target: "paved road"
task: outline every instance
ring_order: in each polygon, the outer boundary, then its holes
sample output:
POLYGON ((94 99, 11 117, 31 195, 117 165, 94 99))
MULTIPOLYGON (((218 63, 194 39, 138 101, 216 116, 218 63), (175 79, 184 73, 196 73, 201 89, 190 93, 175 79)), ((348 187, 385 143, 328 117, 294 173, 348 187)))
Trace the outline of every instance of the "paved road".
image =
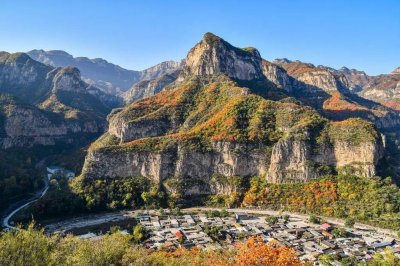
POLYGON ((43 190, 36 194, 34 198, 33 198, 27 202, 20 206, 19 206, 15 209, 3 219, 2 224, 3 227, 10 229, 19 229, 15 227, 11 225, 10 224, 11 218, 18 212, 22 209, 28 206, 39 199, 43 197, 47 192, 49 188, 49 185, 47 181, 45 181, 45 186, 43 190))
MULTIPOLYGON (((107 213, 74 218, 65 220, 57 223, 53 223, 45 226, 46 230, 50 232, 59 231, 64 231, 69 230, 73 228, 78 228, 105 223, 107 222, 114 221, 122 220, 134 216, 134 211, 118 211, 120 212, 107 213)), ((246 209, 237 208, 233 209, 225 209, 229 212, 235 213, 238 212, 249 213, 261 215, 272 215, 276 216, 278 215, 287 214, 294 218, 296 218, 304 221, 308 221, 309 215, 301 214, 297 213, 281 212, 272 210, 264 209, 246 209)), ((375 231, 380 234, 396 238, 397 237, 397 233, 393 231, 379 228, 359 223, 356 223, 354 227, 356 229, 367 230, 371 230, 375 231)), ((201 210, 201 211, 218 210, 224 209, 222 208, 195 207, 191 208, 182 209, 183 212, 187 212, 201 210)), ((341 219, 327 217, 323 217, 319 216, 327 222, 333 224, 343 226, 345 221, 341 219)))
POLYGON ((81 228, 89 226, 98 225, 107 223, 111 222, 115 222, 131 218, 133 212, 127 211, 119 211, 117 212, 107 213, 91 215, 87 215, 68 219, 58 222, 49 224, 45 226, 45 230, 50 233, 57 232, 63 232, 68 231, 75 228, 81 228))

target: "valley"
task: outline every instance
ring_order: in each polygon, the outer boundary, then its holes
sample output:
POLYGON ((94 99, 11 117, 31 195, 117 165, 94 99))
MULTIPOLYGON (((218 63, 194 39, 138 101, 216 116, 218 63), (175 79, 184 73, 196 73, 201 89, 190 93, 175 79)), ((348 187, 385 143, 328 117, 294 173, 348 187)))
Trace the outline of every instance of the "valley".
POLYGON ((75 57, 63 51, 33 50, 27 53, 0 52, 0 153, 3 159, 0 163, 0 210, 16 205, 3 218, 3 227, 13 233, 30 232, 48 237, 53 233, 70 234, 82 238, 102 241, 120 234, 135 237, 135 229, 142 238, 131 240, 147 250, 203 249, 230 250, 243 243, 256 239, 294 251, 302 262, 316 262, 329 258, 333 264, 352 259, 367 263, 387 249, 399 256, 400 210, 400 164, 398 136, 400 128, 400 71, 372 77, 361 71, 344 67, 338 69, 285 59, 265 60, 254 47, 238 48, 213 33, 206 33, 181 62, 166 61, 141 71, 128 70, 98 58, 75 57), (57 165, 59 169, 71 169, 75 174, 68 178, 56 173, 43 182, 42 178, 48 165, 57 165), (33 230, 32 219, 43 231, 33 230), (312 218, 331 228, 321 228, 312 218), (179 224, 158 226, 175 220, 179 224), (250 219, 237 217, 242 214, 250 219), (160 239, 166 235, 173 237, 160 239))

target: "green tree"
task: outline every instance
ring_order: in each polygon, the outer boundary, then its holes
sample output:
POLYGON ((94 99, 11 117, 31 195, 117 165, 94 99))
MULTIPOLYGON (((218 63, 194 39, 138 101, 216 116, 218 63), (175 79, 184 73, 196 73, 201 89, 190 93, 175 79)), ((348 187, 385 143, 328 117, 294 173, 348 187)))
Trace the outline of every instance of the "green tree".
POLYGON ((346 237, 347 235, 347 231, 343 228, 335 228, 332 230, 332 234, 337 238, 346 237))
POLYGON ((286 224, 289 220, 290 218, 290 215, 286 214, 284 216, 283 214, 283 219, 286 224))
POLYGON ((119 226, 111 226, 110 229, 111 234, 112 233, 116 233, 121 231, 121 227, 119 226))
POLYGON ((135 226, 133 230, 133 240, 136 244, 140 243, 144 240, 146 235, 146 231, 144 227, 140 224, 139 224, 135 226))
POLYGON ((34 224, 30 224, 26 230, 10 231, 0 236, 0 265, 14 266, 27 265, 47 265, 50 263, 51 251, 54 247, 56 242, 56 237, 47 237, 43 230, 38 230, 34 229, 34 224))
POLYGON ((178 207, 177 207, 172 210, 172 214, 178 216, 182 215, 181 209, 178 207))
POLYGON ((276 225, 274 224, 278 223, 279 220, 278 217, 274 216, 269 216, 265 218, 265 219, 269 226, 270 225, 276 225))
POLYGON ((329 266, 333 264, 330 264, 333 262, 335 258, 334 259, 333 255, 327 254, 323 254, 318 257, 318 261, 321 265, 325 266, 329 266))
MULTIPOLYGON (((52 263, 49 265, 75 265, 79 266, 94 265, 99 266, 120 265, 123 257, 129 248, 130 236, 124 235, 120 233, 115 233, 110 235, 106 235, 101 239, 97 241, 87 241, 71 236, 64 237, 54 250, 52 257, 52 263)), ((47 264, 38 264, 42 266, 47 264)), ((32 265, 31 263, 26 265, 32 265)))
POLYGON ((354 218, 350 217, 349 217, 347 218, 346 218, 345 222, 345 226, 351 228, 355 225, 355 221, 354 218))
POLYGON ((310 215, 309 220, 309 222, 316 224, 322 223, 321 222, 320 218, 314 215, 310 215))
POLYGON ((204 231, 204 232, 212 238, 215 239, 219 239, 219 234, 222 228, 219 226, 209 227, 207 224, 204 231))
POLYGON ((395 266, 400 265, 400 258, 395 256, 392 249, 386 248, 384 252, 382 253, 377 253, 372 261, 369 265, 374 266, 395 266))
POLYGON ((224 209, 220 211, 220 215, 221 217, 225 217, 229 216, 229 212, 225 209, 224 209))
POLYGON ((150 204, 151 196, 150 192, 145 192, 147 191, 143 192, 142 191, 141 197, 145 205, 148 206, 150 204))

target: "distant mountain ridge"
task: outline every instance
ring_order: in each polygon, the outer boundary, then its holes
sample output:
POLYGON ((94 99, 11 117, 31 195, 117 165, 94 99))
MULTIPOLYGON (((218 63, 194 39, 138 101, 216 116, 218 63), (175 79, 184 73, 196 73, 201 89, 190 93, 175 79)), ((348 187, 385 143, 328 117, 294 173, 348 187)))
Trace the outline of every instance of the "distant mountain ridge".
POLYGON ((101 58, 90 59, 86 57, 74 57, 70 54, 64 51, 58 50, 45 51, 43 50, 33 50, 26 53, 31 57, 31 58, 42 63, 56 67, 60 67, 71 66, 76 67, 81 71, 83 80, 89 84, 91 84, 108 93, 113 95, 117 95, 128 90, 135 84, 143 80, 152 79, 157 78, 165 74, 168 74, 174 71, 180 66, 180 62, 170 61, 166 61, 142 71, 129 70, 109 62, 101 58))

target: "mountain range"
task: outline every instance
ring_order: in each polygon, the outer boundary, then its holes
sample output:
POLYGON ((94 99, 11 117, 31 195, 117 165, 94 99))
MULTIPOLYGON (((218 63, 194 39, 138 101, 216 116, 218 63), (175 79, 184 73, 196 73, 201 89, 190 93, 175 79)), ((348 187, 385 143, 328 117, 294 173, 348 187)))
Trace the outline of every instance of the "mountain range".
POLYGON ((171 61, 166 61, 142 71, 128 70, 100 58, 90 59, 86 57, 74 57, 66 52, 58 50, 45 51, 43 50, 33 50, 26 53, 31 57, 31 58, 42 63, 55 67, 59 67, 72 66, 77 68, 81 71, 83 80, 87 83, 96 87, 109 94, 118 95, 130 89, 135 84, 143 80, 155 79, 165 74, 168 74, 179 68, 180 64, 179 62, 171 61))
MULTIPOLYGON (((369 76, 365 72, 345 67, 338 69, 285 59, 265 60, 256 48, 238 48, 212 33, 206 33, 201 41, 192 48, 181 62, 167 61, 142 71, 127 70, 104 60, 73 56, 63 51, 33 50, 27 53, 0 53, 0 147, 4 150, 19 147, 30 149, 35 146, 74 145, 79 150, 99 136, 88 149, 81 176, 85 183, 97 178, 144 177, 158 184, 184 183, 182 195, 223 194, 233 190, 229 184, 218 182, 218 177, 237 176, 241 177, 262 176, 271 183, 303 182, 312 180, 328 173, 345 171, 368 177, 384 172, 398 178, 400 166, 400 148, 397 141, 400 124, 400 68, 388 74, 369 76)), ((178 189, 165 185, 170 192, 178 189)))
MULTIPOLYGON (((353 71, 335 70, 325 67, 284 59, 271 62, 264 60, 255 48, 238 48, 208 32, 197 45, 190 50, 176 79, 154 96, 128 104, 122 108, 114 110, 109 116, 109 127, 106 133, 90 146, 83 170, 82 177, 87 179, 143 176, 157 183, 168 182, 171 178, 183 183, 185 188, 181 193, 185 195, 222 194, 231 190, 222 184, 212 182, 214 176, 264 176, 271 183, 308 181, 332 171, 338 172, 344 169, 360 175, 371 177, 377 174, 380 164, 385 158, 385 139, 382 134, 400 126, 399 115, 397 111, 380 103, 363 98, 353 91, 348 79, 359 74, 353 71)), ((353 86, 362 86, 355 77, 353 86)), ((369 77, 375 81, 381 77, 369 77)), ((389 74, 385 79, 398 74, 389 74)))

